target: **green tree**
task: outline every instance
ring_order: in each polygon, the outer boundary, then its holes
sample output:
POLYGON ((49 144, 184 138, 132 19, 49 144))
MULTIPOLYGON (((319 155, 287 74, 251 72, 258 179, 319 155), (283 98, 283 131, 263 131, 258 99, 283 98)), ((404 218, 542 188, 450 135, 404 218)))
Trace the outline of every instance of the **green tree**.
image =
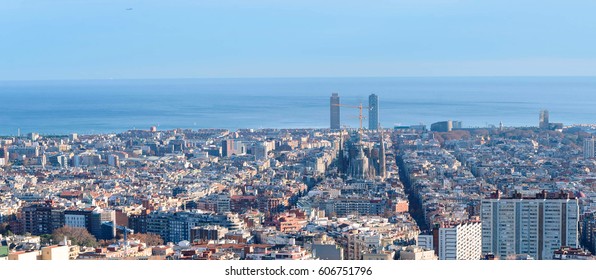
POLYGON ((139 234, 133 234, 128 237, 132 239, 137 239, 144 243, 149 247, 163 245, 164 243, 163 239, 158 235, 149 233, 145 234, 137 233, 139 234))
POLYGON ((10 225, 7 223, 1 223, 0 226, 0 235, 9 235, 6 233, 10 232, 10 225))
POLYGON ((52 238, 55 243, 57 243, 63 240, 66 235, 68 240, 71 240, 72 244, 82 246, 93 247, 97 246, 97 242, 96 238, 92 235, 84 228, 75 228, 66 226, 55 230, 52 234, 52 238))
POLYGON ((53 239, 52 235, 48 234, 44 234, 40 235, 41 244, 49 244, 51 245, 59 243, 60 240, 53 240, 53 239), (50 244, 51 243, 53 244, 50 244))

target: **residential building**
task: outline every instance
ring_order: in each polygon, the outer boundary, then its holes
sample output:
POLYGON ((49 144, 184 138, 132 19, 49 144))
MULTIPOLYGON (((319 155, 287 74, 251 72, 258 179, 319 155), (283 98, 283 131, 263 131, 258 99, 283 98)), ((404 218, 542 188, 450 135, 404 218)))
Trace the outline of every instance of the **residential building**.
POLYGON ((563 247, 558 250, 557 249, 554 253, 553 259, 556 260, 596 260, 596 257, 594 256, 589 252, 580 248, 575 248, 563 247))
POLYGON ((67 245, 60 246, 56 245, 52 246, 42 248, 41 253, 41 260, 51 260, 66 261, 70 259, 70 247, 67 245))
POLYGON ((444 225, 438 229, 438 238, 439 242, 438 247, 438 255, 440 260, 479 260, 482 255, 482 228, 480 222, 471 222, 467 223, 464 223, 452 225, 444 225))
POLYGON ((434 248, 434 241, 433 243, 434 236, 431 234, 420 234, 417 239, 417 246, 421 248, 429 250, 433 250, 434 248))
POLYGON ((437 256, 435 255, 435 251, 433 250, 428 249, 415 246, 409 246, 407 247, 401 248, 401 249, 397 251, 398 259, 401 260, 437 260, 437 256))
POLYGON ((579 211, 578 200, 566 192, 554 193, 540 192, 534 197, 525 197, 520 193, 514 193, 511 198, 502 198, 498 190, 488 199, 483 199, 481 206, 482 230, 482 254, 492 254, 502 259, 512 255, 526 254, 535 259, 544 260, 552 259, 555 251, 564 246, 575 248, 579 246, 578 237, 578 227, 579 211))
POLYGON ((217 241, 218 240, 223 239, 228 232, 229 229, 218 226, 205 226, 203 227, 195 227, 190 230, 190 241, 194 242, 198 240, 202 241, 209 240, 213 240, 217 241))
POLYGON ((52 234, 53 231, 64 226, 65 222, 64 207, 55 205, 53 201, 47 201, 43 203, 30 205, 22 208, 22 214, 24 231, 33 235, 52 234))

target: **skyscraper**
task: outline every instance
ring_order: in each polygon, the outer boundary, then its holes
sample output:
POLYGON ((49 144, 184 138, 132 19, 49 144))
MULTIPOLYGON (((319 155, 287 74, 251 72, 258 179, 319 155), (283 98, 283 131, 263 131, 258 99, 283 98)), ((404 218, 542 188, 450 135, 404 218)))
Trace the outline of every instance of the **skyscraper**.
POLYGON ((369 97, 369 129, 372 130, 378 130, 379 120, 378 96, 375 94, 371 94, 369 97))
POLYGON ((585 159, 594 158, 595 156, 595 140, 594 138, 590 138, 588 139, 584 139, 584 148, 583 146, 584 157, 585 159))
POLYGON ((579 246, 578 226, 579 212, 578 200, 566 192, 554 193, 540 192, 534 197, 525 197, 520 193, 516 193, 510 198, 502 198, 497 190, 489 199, 483 199, 481 206, 482 230, 482 253, 487 254, 491 253, 502 259, 515 255, 526 254, 538 260, 548 260, 553 258, 554 252, 564 246, 575 248, 579 246))
POLYGON ((438 239, 439 243, 436 249, 440 260, 480 260, 482 253, 482 236, 481 223, 477 222, 448 225, 444 225, 438 228, 438 239))
POLYGON ((549 119, 549 112, 548 110, 544 110, 540 112, 539 124, 539 128, 541 129, 548 130, 550 126, 549 119))
POLYGON ((340 99, 338 93, 332 93, 332 95, 330 99, 330 128, 333 129, 340 129, 340 108, 339 103, 340 105, 340 99))
POLYGON ((227 140, 222 140, 222 157, 229 157, 235 154, 235 149, 234 140, 232 139, 225 139, 227 140))
POLYGON ((0 147, 0 166, 8 165, 9 159, 9 154, 8 149, 5 145, 4 147, 0 147))

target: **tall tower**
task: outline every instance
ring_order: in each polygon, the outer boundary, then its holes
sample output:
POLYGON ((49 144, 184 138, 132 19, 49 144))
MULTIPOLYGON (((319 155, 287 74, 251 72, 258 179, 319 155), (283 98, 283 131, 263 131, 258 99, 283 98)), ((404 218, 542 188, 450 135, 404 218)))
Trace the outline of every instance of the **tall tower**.
POLYGON ((544 110, 540 112, 539 127, 541 129, 545 129, 545 130, 549 129, 550 124, 549 121, 549 112, 548 110, 544 110))
POLYGON ((232 139, 225 139, 227 140, 222 140, 222 156, 224 157, 228 157, 232 156, 235 152, 234 145, 234 140, 232 139))
POLYGON ((340 108, 339 103, 340 105, 340 99, 338 93, 332 93, 332 95, 330 99, 330 128, 333 129, 340 129, 340 108))
POLYGON ((584 139, 584 146, 583 150, 584 154, 584 158, 587 159, 594 158, 596 154, 595 153, 595 142, 596 142, 594 138, 590 138, 588 139, 584 139))
POLYGON ((378 102, 378 96, 375 94, 371 94, 369 97, 369 129, 372 130, 378 130, 379 119, 378 102))
POLYGON ((9 159, 9 154, 8 149, 5 145, 4 147, 0 147, 0 166, 8 165, 9 159))

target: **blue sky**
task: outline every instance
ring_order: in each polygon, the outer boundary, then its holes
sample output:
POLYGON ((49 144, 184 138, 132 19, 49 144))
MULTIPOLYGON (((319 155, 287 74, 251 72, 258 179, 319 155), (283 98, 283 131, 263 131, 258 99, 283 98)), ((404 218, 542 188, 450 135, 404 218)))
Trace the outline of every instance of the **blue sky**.
POLYGON ((553 76, 596 75, 596 0, 565 1, 537 0, 406 0, 346 1, 202 0, 171 0, 165 1, 143 0, 10 0, 0 4, 0 80, 171 78, 238 77, 450 76, 553 76))

